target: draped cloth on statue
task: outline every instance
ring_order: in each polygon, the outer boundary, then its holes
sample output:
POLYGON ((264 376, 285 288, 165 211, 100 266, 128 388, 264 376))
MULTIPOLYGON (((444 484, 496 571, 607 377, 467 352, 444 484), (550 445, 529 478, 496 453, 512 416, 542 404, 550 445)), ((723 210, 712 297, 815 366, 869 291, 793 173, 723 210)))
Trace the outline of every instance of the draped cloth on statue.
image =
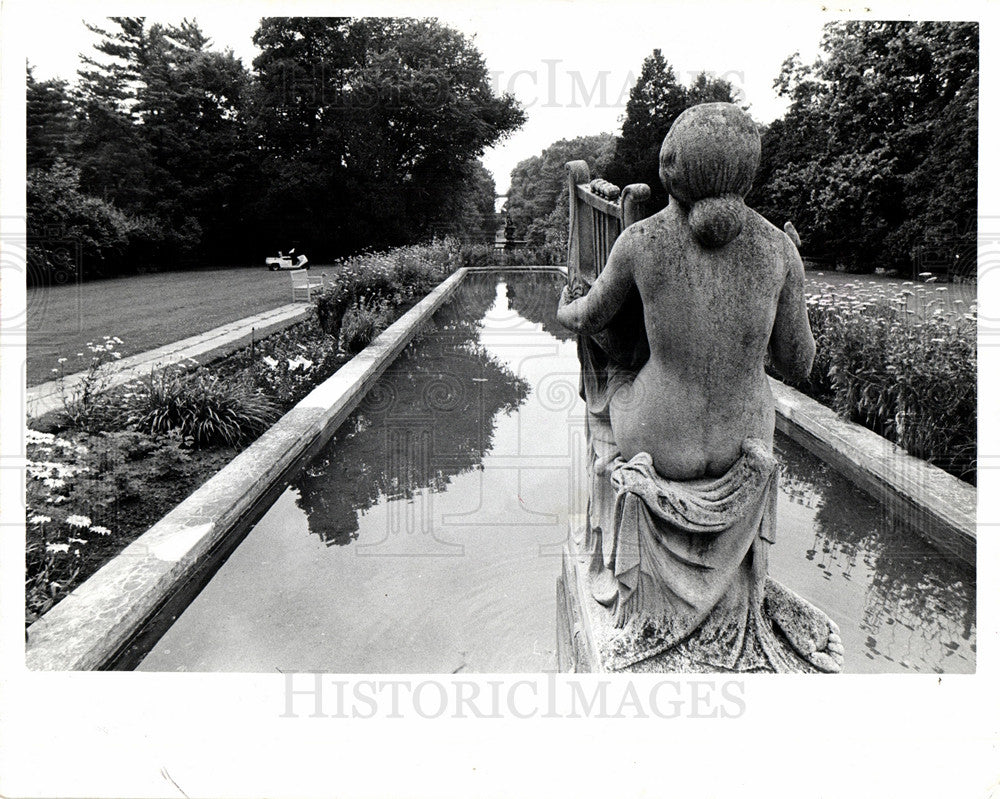
POLYGON ((678 660, 686 670, 691 662, 715 669, 741 671, 802 670, 799 661, 778 642, 763 609, 767 578, 766 547, 774 541, 778 467, 765 442, 747 438, 739 458, 722 477, 680 481, 666 479, 655 472, 650 455, 642 452, 627 462, 618 454, 608 427, 600 418, 589 418, 593 450, 592 477, 597 494, 592 494, 589 541, 591 554, 590 585, 593 598, 610 610, 615 628, 630 627, 633 648, 612 658, 622 667, 676 648, 678 660))
POLYGON ((829 618, 767 576, 767 549, 776 540, 777 466, 769 445, 758 439, 744 440, 739 458, 722 477, 677 481, 657 475, 650 456, 643 452, 626 462, 622 457, 610 425, 610 403, 616 395, 628 402, 637 364, 645 356, 644 340, 630 345, 622 336, 615 361, 590 339, 580 337, 581 393, 587 403, 588 472, 590 487, 582 552, 586 561, 586 583, 595 606, 603 611, 591 621, 603 628, 601 662, 611 670, 652 667, 660 671, 775 671, 780 672, 839 671, 839 665, 825 648, 833 632, 840 647, 836 626, 829 618))
MULTIPOLYGON (((775 461, 762 441, 750 439, 744 442, 742 455, 723 477, 685 481, 666 480, 655 472, 650 455, 641 452, 628 462, 616 461, 609 479, 617 491, 614 528, 602 540, 603 561, 618 583, 616 625, 621 626, 630 615, 658 618, 666 614, 679 615, 695 626, 703 621, 737 579, 737 573, 758 537, 773 542, 775 521, 775 461)), ((765 573, 751 575, 751 587, 759 597, 765 573)), ((680 629, 678 635, 691 631, 680 629)))

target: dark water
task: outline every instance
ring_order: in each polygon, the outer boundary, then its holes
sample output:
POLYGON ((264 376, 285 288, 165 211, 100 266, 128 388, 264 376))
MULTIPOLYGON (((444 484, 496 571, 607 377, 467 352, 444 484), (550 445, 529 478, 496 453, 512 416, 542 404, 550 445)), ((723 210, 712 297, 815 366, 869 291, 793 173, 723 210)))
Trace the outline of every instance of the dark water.
MULTIPOLYGON (((420 338, 404 351, 322 453, 298 475, 138 667, 152 671, 533 672, 555 669, 555 579, 560 570, 561 543, 584 506, 582 402, 577 397, 578 367, 574 343, 555 321, 554 308, 564 279, 556 273, 508 273, 469 275, 453 301, 439 311, 420 338)), ((972 572, 893 523, 880 505, 789 440, 780 438, 775 447, 782 464, 778 543, 771 548, 771 574, 830 614, 841 625, 849 672, 973 671, 975 662, 975 586, 972 572)))

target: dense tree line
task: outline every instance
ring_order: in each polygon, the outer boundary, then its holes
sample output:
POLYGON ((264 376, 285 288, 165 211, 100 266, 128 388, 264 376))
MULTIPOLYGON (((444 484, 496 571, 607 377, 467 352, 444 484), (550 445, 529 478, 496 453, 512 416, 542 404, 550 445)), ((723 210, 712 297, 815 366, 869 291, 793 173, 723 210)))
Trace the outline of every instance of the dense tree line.
POLYGON ((524 239, 534 246, 548 245, 558 247, 566 245, 568 221, 568 207, 566 162, 573 160, 585 160, 594 176, 604 174, 614 154, 615 138, 610 134, 600 134, 595 136, 585 136, 557 141, 544 150, 540 156, 533 156, 518 163, 511 173, 511 183, 505 208, 515 226, 515 238, 524 239))
POLYGON ((791 101, 787 113, 764 130, 761 173, 748 201, 776 224, 791 218, 802 235, 804 253, 831 256, 851 271, 871 271, 878 267, 903 270, 951 264, 975 273, 978 148, 978 24, 943 22, 852 22, 827 25, 821 47, 824 55, 810 66, 793 56, 786 60, 774 87, 791 101))
POLYGON ((478 160, 484 151, 521 125, 525 116, 513 97, 493 94, 482 57, 466 37, 434 20, 347 18, 264 18, 253 38, 261 52, 249 70, 229 51, 217 52, 194 21, 168 26, 132 17, 116 17, 92 29, 100 38, 73 87, 61 80, 36 81, 29 66, 27 77, 27 187, 30 276, 36 280, 65 279, 78 269, 84 278, 195 264, 258 262, 273 251, 296 246, 317 260, 451 233, 478 240, 491 239, 496 227, 493 179, 478 160))
MULTIPOLYGON (((850 271, 869 272, 879 267, 904 271, 944 268, 975 275, 978 148, 978 24, 972 23, 854 22, 827 24, 821 45, 822 55, 813 65, 803 65, 796 55, 786 60, 775 83, 777 92, 791 101, 785 116, 762 128, 762 162, 747 202, 779 227, 791 219, 802 236, 804 254, 827 257, 850 271)), ((645 181, 652 189, 651 212, 663 207, 667 198, 658 178, 658 152, 667 131, 681 111, 699 102, 736 101, 738 92, 727 81, 702 73, 687 88, 680 84, 660 49, 645 59, 627 105, 621 135, 615 140, 609 134, 557 142, 540 155, 520 162, 512 173, 508 206, 519 233, 540 243, 561 244, 566 226, 565 161, 585 157, 594 173, 621 186, 645 181)))

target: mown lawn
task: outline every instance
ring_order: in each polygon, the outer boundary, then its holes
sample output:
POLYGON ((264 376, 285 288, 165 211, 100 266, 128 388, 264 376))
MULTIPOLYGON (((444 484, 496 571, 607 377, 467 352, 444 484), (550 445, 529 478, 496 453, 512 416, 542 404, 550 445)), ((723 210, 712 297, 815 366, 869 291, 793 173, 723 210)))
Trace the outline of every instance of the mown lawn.
MULTIPOLYGON (((252 267, 159 273, 64 286, 28 289, 27 298, 28 321, 27 384, 33 386, 51 379, 59 357, 68 357, 67 371, 76 371, 85 361, 76 357, 77 353, 87 354, 86 342, 100 342, 104 336, 117 336, 125 343, 117 349, 126 356, 149 350, 291 302, 291 283, 288 273, 267 271, 262 265, 252 267)), ((318 275, 327 269, 314 266, 310 271, 318 275)))

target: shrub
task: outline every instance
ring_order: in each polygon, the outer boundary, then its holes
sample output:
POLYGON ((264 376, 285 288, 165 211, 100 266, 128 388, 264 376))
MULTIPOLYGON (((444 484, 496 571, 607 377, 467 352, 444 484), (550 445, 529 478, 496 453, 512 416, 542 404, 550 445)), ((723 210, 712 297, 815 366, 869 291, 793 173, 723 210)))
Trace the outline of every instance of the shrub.
POLYGON ((977 388, 976 383, 976 306, 946 308, 943 297, 925 288, 905 289, 894 297, 868 296, 857 286, 848 283, 845 294, 840 294, 831 286, 807 298, 810 323, 818 346, 811 376, 796 387, 830 405, 841 414, 892 440, 909 452, 973 483, 976 479, 977 388))
POLYGON ((213 372, 226 379, 238 379, 245 377, 282 407, 291 407, 319 383, 331 375, 345 359, 338 351, 338 339, 325 333, 316 319, 312 318, 268 337, 251 347, 247 347, 233 354, 223 362, 213 366, 213 372))
POLYGON ((121 255, 127 247, 130 224, 129 218, 112 204, 80 192, 80 170, 59 159, 47 170, 33 169, 28 172, 26 186, 27 240, 30 269, 27 278, 29 285, 49 285, 63 283, 69 280, 103 274, 121 255))
POLYGON ((562 265, 566 263, 567 253, 565 246, 546 245, 508 250, 498 250, 492 245, 475 244, 464 246, 461 251, 462 267, 543 265, 562 265))
POLYGON ((268 428, 279 414, 276 405, 247 379, 225 379, 201 369, 188 375, 172 370, 163 370, 133 385, 132 390, 122 395, 126 401, 126 410, 129 426, 138 431, 153 434, 162 434, 175 431, 198 446, 235 445, 254 438, 268 428))
POLYGON ((351 324, 355 332, 361 332, 384 311, 396 312, 425 294, 461 265, 461 255, 457 242, 447 239, 429 244, 408 246, 381 253, 362 253, 337 263, 338 270, 328 282, 327 288, 316 298, 317 315, 324 330, 332 336, 342 340, 341 325, 350 309, 354 308, 351 324))
POLYGON ((339 337, 340 345, 346 352, 354 354, 359 352, 364 348, 392 323, 394 314, 386 301, 382 300, 377 300, 373 302, 362 301, 359 305, 349 308, 343 317, 339 337))

